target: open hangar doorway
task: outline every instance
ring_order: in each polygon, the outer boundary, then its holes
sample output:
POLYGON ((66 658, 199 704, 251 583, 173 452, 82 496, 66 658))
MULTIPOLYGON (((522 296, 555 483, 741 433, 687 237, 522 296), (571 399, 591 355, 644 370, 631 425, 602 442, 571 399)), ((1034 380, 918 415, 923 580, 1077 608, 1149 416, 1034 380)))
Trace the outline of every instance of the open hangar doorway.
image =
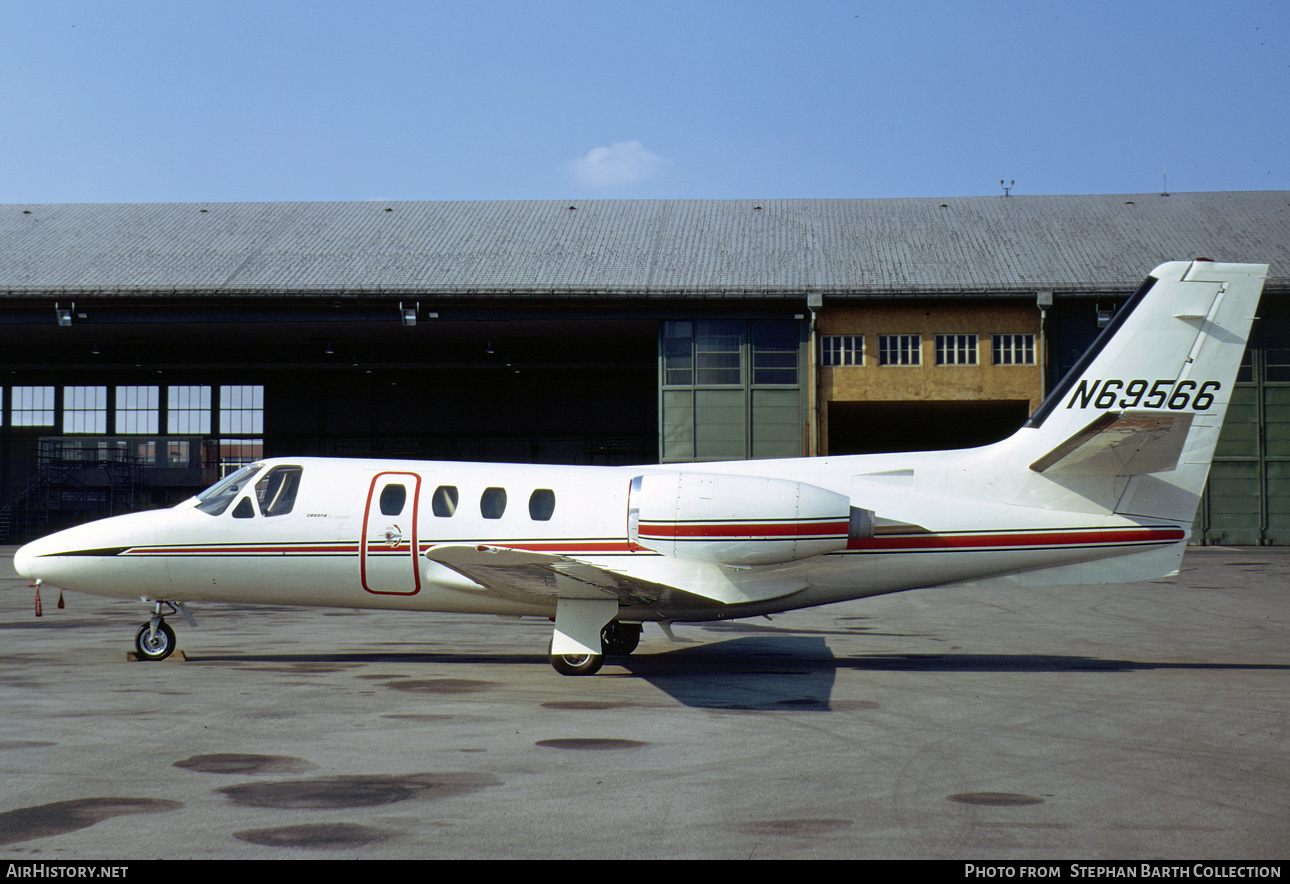
POLYGON ((1024 423, 1030 412, 1030 402, 1025 400, 945 402, 859 402, 835 401, 827 403, 828 455, 840 455, 908 451, 926 451, 967 448, 988 444, 1008 437, 1024 423))

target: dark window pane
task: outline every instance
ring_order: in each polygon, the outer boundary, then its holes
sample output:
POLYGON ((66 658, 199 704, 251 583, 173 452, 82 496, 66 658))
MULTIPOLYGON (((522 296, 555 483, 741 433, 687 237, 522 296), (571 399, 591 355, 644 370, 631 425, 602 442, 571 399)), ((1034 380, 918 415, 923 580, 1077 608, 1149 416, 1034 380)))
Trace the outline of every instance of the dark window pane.
POLYGON ((435 491, 432 498, 432 512, 437 517, 451 517, 455 512, 458 502, 458 489, 454 486, 439 486, 435 491))
POLYGON ((485 490, 481 498, 481 513, 485 519, 500 519, 505 511, 507 499, 505 489, 498 487, 490 487, 485 490))
POLYGON ((532 519, 540 521, 546 521, 551 519, 555 506, 555 496, 553 491, 548 489, 537 489, 532 493, 529 503, 529 512, 532 519))
POLYGON ((741 350, 744 323, 739 321, 716 320, 696 321, 695 354, 696 375, 695 380, 696 385, 735 385, 741 383, 741 350))
POLYGON ((752 322, 753 384, 796 384, 798 380, 797 374, 799 338, 797 323, 785 321, 752 322))
POLYGON ((387 486, 382 490, 379 501, 381 514, 393 516, 401 514, 407 497, 407 491, 405 486, 401 484, 392 484, 387 486))
POLYGON ((279 516, 290 513, 293 508, 303 468, 296 466, 280 466, 272 469, 256 483, 256 494, 262 511, 266 517, 279 516))
POLYGON ((664 367, 664 384, 673 385, 689 385, 693 383, 693 323, 688 321, 669 321, 664 323, 663 353, 664 367))

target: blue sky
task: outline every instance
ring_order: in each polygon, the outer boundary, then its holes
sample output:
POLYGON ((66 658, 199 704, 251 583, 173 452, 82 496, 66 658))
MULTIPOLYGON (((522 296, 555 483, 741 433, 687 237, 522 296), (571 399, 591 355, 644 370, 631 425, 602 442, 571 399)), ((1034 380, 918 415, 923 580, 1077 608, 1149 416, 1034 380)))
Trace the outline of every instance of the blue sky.
POLYGON ((1290 190, 1290 2, 856 2, 852 0, 675 0, 671 3, 556 0, 445 2, 0 0, 0 203, 454 199, 902 197, 996 195, 1003 177, 1021 194, 1159 192, 1166 171, 1170 191, 1290 190))

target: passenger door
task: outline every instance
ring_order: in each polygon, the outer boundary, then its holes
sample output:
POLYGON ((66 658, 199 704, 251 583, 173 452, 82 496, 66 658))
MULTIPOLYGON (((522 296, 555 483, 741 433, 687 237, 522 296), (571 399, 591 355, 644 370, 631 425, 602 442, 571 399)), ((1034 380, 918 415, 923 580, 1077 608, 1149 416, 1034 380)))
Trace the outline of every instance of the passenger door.
POLYGON ((375 594, 413 595, 421 588, 418 554, 418 508, 421 477, 413 472, 389 471, 380 473, 372 478, 365 504, 360 549, 360 573, 363 589, 375 594))

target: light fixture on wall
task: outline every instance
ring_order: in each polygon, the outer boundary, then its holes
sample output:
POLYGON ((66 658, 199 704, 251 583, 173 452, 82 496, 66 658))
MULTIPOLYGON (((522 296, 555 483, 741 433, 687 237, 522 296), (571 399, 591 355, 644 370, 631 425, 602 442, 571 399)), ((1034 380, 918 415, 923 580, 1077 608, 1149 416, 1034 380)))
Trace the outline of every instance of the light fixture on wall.
POLYGON ((417 315, 419 311, 419 302, 413 307, 405 307, 401 301, 399 307, 403 326, 415 326, 417 323, 417 315))

